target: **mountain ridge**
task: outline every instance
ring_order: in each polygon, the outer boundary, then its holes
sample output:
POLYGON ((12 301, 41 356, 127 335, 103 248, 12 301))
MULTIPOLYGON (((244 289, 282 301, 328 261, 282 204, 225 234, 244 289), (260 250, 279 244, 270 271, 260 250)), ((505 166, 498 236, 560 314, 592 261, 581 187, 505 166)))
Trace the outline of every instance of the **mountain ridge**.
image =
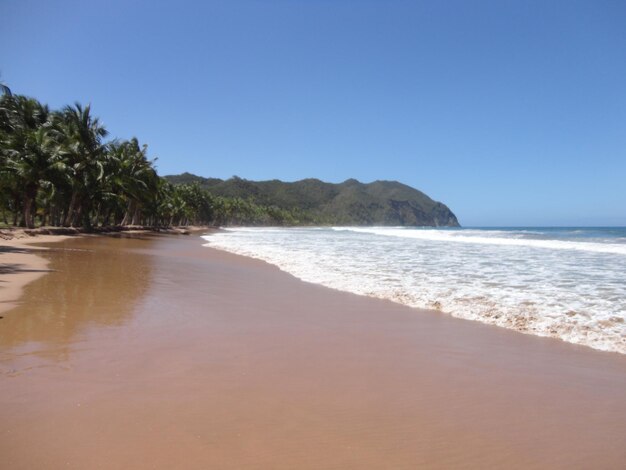
POLYGON ((349 225, 377 225, 455 227, 460 226, 454 213, 444 204, 434 200, 421 191, 398 181, 388 180, 376 180, 370 183, 364 183, 352 178, 339 183, 328 183, 315 178, 308 178, 292 182, 284 182, 278 179, 259 181, 248 180, 235 176, 225 180, 217 178, 207 178, 186 172, 181 174, 164 176, 165 180, 175 185, 195 183, 215 196, 244 199, 260 205, 276 207, 288 210, 297 210, 307 215, 308 220, 320 222, 324 224, 349 225))

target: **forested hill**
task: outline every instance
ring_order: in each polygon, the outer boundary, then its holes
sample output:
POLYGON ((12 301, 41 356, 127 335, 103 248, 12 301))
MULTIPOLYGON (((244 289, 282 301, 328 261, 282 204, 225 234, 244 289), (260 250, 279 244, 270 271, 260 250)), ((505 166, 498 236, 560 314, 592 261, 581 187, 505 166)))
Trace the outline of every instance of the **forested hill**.
POLYGON ((346 225, 431 226, 459 226, 457 218, 447 206, 430 198, 419 190, 395 181, 377 181, 365 184, 353 179, 337 184, 323 182, 316 179, 306 179, 294 182, 283 182, 278 180, 262 181, 250 181, 236 177, 225 180, 214 178, 205 178, 188 173, 165 176, 166 180, 175 185, 196 183, 217 197, 238 198, 252 202, 260 206, 272 206, 298 213, 300 220, 315 223, 346 225))

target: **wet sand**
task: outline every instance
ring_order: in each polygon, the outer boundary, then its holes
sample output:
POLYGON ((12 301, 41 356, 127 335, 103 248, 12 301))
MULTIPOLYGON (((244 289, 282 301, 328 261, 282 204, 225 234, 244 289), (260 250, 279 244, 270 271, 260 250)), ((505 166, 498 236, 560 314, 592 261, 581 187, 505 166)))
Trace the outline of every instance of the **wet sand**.
POLYGON ((48 272, 46 259, 36 255, 47 248, 31 245, 34 243, 43 241, 52 242, 57 242, 67 238, 62 236, 52 236, 50 237, 35 237, 4 239, 0 240, 0 315, 5 311, 12 309, 17 305, 17 300, 21 297, 23 288, 27 285, 48 272))
POLYGON ((624 468, 626 459, 626 357, 544 338, 539 338, 304 283, 267 264, 202 247, 198 237, 146 236, 135 238, 90 238, 63 240, 42 253, 51 272, 27 285, 18 306, 4 312, 0 327, 0 469, 65 468, 375 469, 454 468, 624 468))

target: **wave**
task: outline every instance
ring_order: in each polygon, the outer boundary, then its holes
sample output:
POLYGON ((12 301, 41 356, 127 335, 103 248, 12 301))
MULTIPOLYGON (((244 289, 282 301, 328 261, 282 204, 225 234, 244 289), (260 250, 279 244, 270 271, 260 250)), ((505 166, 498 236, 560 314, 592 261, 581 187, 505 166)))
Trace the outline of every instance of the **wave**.
MULTIPOLYGON (((593 252, 593 243, 553 240, 528 240, 512 238, 520 235, 521 230, 499 229, 469 229, 455 230, 360 227, 308 228, 236 228, 204 237, 209 246, 264 260, 305 281, 353 293, 387 299, 413 307, 436 309, 456 317, 478 321, 540 336, 549 336, 603 350, 626 353, 626 287, 622 280, 626 267, 626 257, 593 252), (559 243, 592 245, 592 249, 566 251, 561 249, 544 250, 529 248, 539 243, 552 247, 559 243), (494 249, 493 244, 522 245, 525 249, 494 249), (461 242, 452 247, 451 241, 461 242)), ((533 236, 568 236, 564 230, 552 232, 536 230, 533 236)))
POLYGON ((470 230, 434 230, 410 229, 399 227, 388 228, 376 227, 331 227, 335 231, 345 231, 383 236, 443 242, 470 243, 488 245, 510 246, 549 249, 586 251, 590 252, 622 255, 626 256, 626 245, 617 243, 604 243, 549 239, 514 238, 515 232, 498 231, 470 230))

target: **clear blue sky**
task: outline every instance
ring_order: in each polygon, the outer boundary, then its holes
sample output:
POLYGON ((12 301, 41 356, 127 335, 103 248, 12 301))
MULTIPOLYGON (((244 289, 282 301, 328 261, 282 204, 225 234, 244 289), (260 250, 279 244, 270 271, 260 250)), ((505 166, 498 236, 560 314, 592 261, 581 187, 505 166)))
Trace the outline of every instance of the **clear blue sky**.
POLYGON ((204 176, 294 180, 311 177, 337 182, 353 177, 363 181, 395 179, 411 185, 448 204, 465 225, 626 225, 626 0, 450 1, 339 0, 245 1, 61 1, 0 0, 0 74, 16 93, 31 95, 56 108, 75 101, 90 103, 116 138, 138 137, 156 157, 160 174, 191 172, 204 176))

